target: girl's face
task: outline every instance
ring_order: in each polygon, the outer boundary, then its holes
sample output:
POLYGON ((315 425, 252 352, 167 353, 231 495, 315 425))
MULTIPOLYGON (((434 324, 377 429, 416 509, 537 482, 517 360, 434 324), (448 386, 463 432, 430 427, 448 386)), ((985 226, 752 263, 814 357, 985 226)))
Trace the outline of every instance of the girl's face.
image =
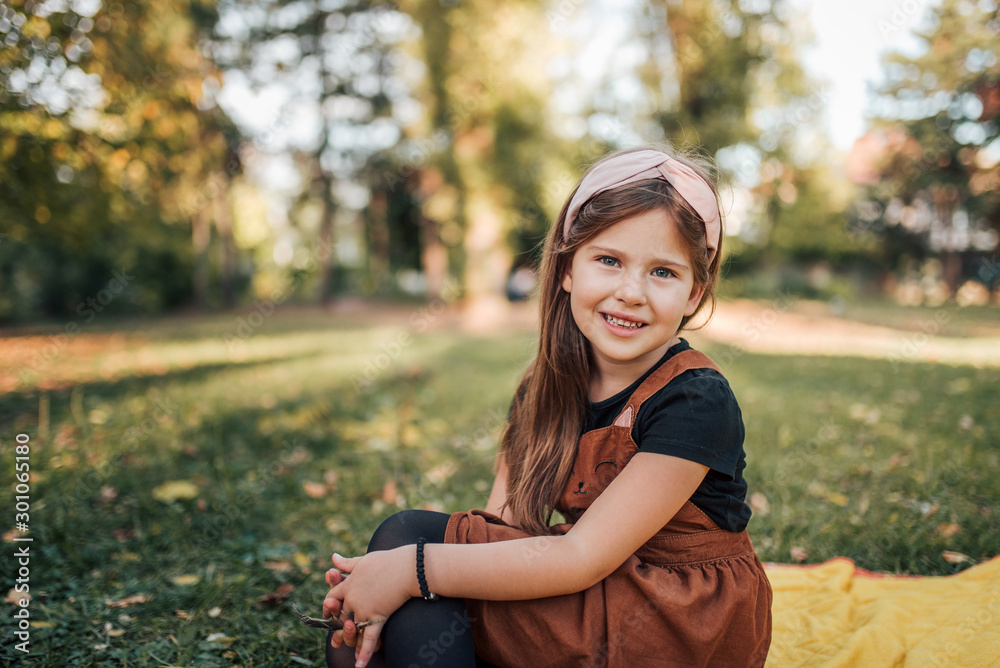
POLYGON ((571 309, 575 322, 593 347, 598 373, 635 374, 636 379, 659 360, 676 339, 681 319, 695 311, 702 297, 703 288, 695 286, 689 260, 675 223, 667 219, 664 210, 653 210, 621 221, 606 229, 577 249, 562 283, 563 289, 570 294, 571 309))

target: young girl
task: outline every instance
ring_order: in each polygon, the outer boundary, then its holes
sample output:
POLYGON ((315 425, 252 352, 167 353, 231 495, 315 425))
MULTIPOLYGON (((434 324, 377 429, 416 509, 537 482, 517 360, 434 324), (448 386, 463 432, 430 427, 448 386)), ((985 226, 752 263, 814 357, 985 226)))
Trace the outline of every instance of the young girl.
POLYGON ((548 238, 541 273, 539 351, 518 387, 497 460, 496 477, 486 509, 452 514, 404 510, 385 521, 374 534, 366 556, 349 559, 334 554, 322 613, 344 621, 344 630, 331 633, 326 653, 328 666, 503 666, 526 667, 597 666, 762 666, 769 648, 771 589, 745 529, 748 520, 741 412, 727 382, 713 363, 677 334, 706 303, 714 306, 722 237, 717 193, 702 168, 656 147, 617 152, 596 163, 577 185, 548 238), (568 523, 548 526, 555 509, 568 523))

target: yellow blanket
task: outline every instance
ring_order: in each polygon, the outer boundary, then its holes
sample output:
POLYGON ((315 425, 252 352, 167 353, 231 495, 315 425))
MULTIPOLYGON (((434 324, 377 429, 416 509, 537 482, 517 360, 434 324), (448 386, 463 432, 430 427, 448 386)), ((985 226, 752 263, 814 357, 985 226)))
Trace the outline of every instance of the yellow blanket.
POLYGON ((764 565, 773 588, 773 637, 766 668, 817 667, 827 668, 910 667, 972 668, 1000 666, 1000 556, 951 576, 927 577, 881 575, 858 569, 850 559, 838 558, 815 566, 768 564, 764 565))

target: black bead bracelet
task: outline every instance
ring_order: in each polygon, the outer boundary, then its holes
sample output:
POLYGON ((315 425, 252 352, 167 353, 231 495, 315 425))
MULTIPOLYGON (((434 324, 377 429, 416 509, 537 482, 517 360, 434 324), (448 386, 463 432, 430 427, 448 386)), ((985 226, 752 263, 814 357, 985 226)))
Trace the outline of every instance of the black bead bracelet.
POLYGON ((416 570, 418 582, 423 600, 434 601, 438 599, 438 595, 430 592, 426 579, 424 571, 424 562, 423 564, 425 539, 422 537, 418 539, 416 551, 416 570))

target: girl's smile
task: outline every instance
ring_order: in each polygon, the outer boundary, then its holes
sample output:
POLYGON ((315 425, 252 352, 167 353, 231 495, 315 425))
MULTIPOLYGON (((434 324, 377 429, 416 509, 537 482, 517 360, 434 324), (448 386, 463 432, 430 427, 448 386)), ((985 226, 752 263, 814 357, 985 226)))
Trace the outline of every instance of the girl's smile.
POLYGON ((594 386, 600 396, 615 388, 623 389, 655 364, 675 341, 682 317, 695 312, 704 289, 695 285, 683 241, 673 221, 667 219, 664 210, 654 210, 623 220, 604 230, 577 250, 562 283, 563 289, 569 293, 574 320, 593 348, 598 379, 594 386))

